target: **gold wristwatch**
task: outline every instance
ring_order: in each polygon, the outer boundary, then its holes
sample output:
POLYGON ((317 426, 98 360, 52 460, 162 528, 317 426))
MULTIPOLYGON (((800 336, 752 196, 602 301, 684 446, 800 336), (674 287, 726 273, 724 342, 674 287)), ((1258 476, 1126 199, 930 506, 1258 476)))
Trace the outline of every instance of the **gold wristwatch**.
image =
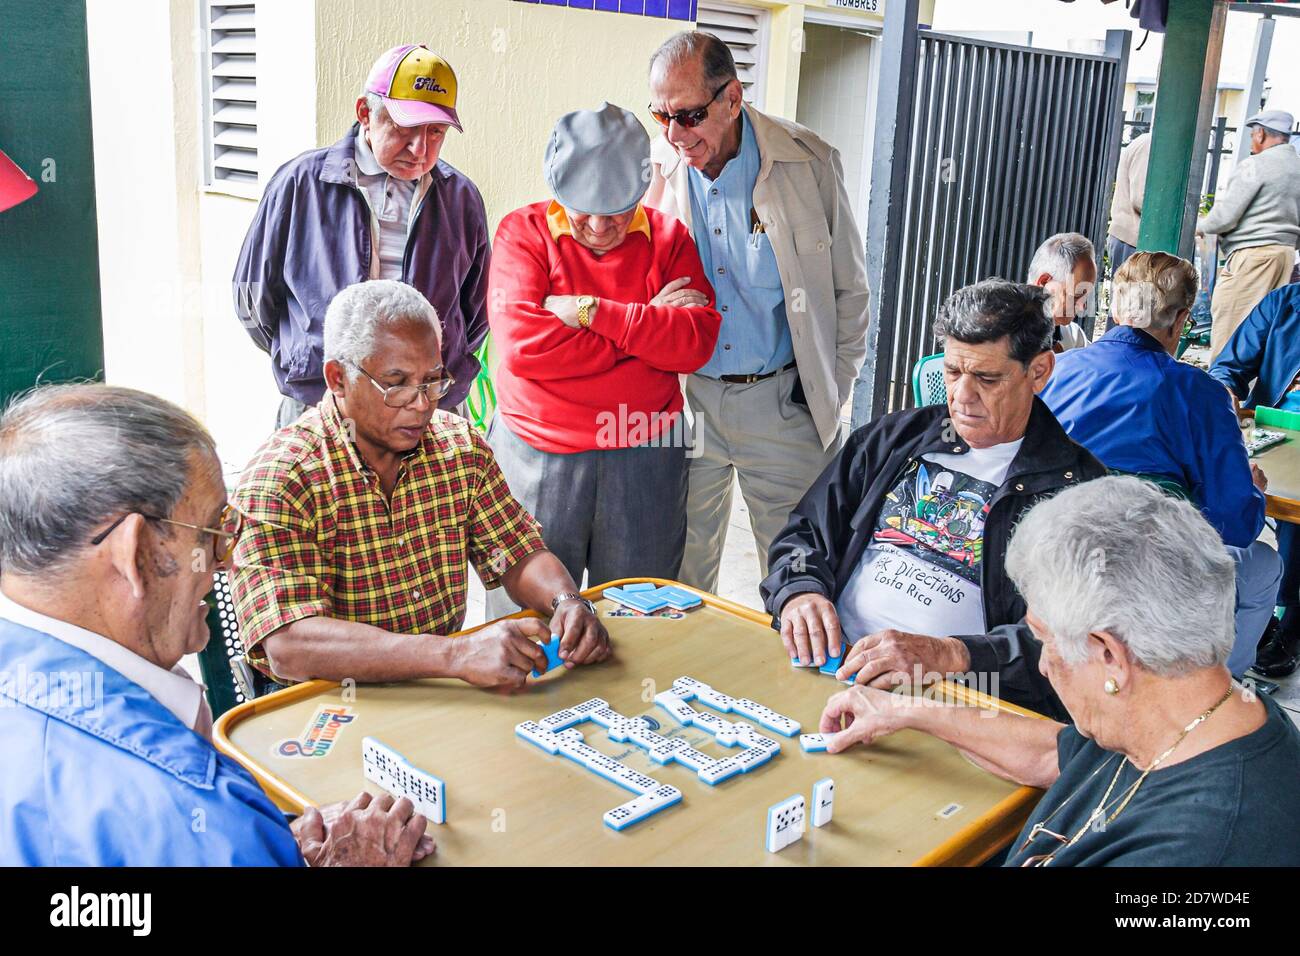
POLYGON ((596 304, 596 298, 589 295, 583 295, 578 297, 577 302, 577 316, 579 326, 584 329, 589 329, 591 324, 590 311, 596 304))

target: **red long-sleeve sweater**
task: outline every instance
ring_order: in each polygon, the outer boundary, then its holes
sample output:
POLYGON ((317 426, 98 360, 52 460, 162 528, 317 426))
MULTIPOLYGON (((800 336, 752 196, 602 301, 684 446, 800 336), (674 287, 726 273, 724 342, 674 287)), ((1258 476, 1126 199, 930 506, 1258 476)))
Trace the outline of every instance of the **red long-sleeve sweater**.
POLYGON ((684 406, 677 375, 695 371, 711 357, 722 321, 689 231, 682 223, 646 207, 650 238, 635 230, 616 248, 599 257, 566 234, 553 239, 546 214, 551 203, 543 201, 518 209, 501 221, 492 249, 487 309, 498 363, 496 388, 499 414, 514 433, 538 450, 565 453, 645 443, 669 426, 684 406), (589 329, 571 328, 540 304, 550 295, 593 295, 600 300, 589 329), (647 304, 669 282, 682 277, 709 297, 708 307, 666 307, 647 304))

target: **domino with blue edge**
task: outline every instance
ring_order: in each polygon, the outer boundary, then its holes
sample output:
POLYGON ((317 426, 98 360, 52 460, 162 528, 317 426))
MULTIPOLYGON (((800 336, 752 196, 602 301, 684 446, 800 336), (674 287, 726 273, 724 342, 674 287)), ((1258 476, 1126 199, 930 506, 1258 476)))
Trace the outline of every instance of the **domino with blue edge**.
POLYGON ((741 766, 742 772, 747 773, 771 760, 774 755, 773 751, 765 750, 758 748, 747 748, 735 758, 741 766))
POLYGON ((655 703, 668 712, 679 723, 683 725, 690 725, 694 720, 696 712, 688 703, 675 694, 664 692, 655 695, 655 703))
MULTIPOLYGON (((563 662, 559 656, 560 644, 560 637, 552 634, 550 642, 540 645, 546 657, 547 665, 546 673, 550 673, 557 668, 563 668, 563 662)), ((531 677, 538 678, 543 674, 534 668, 531 673, 531 677)))
POLYGON ((670 585, 666 585, 658 588, 654 593, 656 597, 665 601, 668 606, 676 610, 688 610, 702 604, 702 599, 697 595, 682 588, 670 585))
POLYGON ((769 807, 767 814, 765 849, 774 853, 801 839, 805 824, 805 801, 802 795, 795 795, 769 807))
POLYGON ((698 778, 709 785, 714 786, 734 776, 743 772, 743 767, 735 756, 717 762, 712 766, 696 773, 698 778))
POLYGON ((657 597, 654 592, 628 592, 616 587, 610 587, 603 590, 603 596, 622 605, 644 613, 651 613, 668 606, 667 601, 657 597))
POLYGON ((584 721, 586 718, 567 708, 540 719, 539 723, 543 728, 554 733, 558 733, 584 721))
POLYGON ((813 784, 812 797, 812 825, 820 827, 831 821, 833 813, 834 783, 831 778, 824 778, 813 784))
POLYGON ((624 592, 652 592, 657 590, 657 586, 652 582, 638 582, 624 585, 620 588, 624 592))
POLYGON ((605 825, 616 831, 620 831, 680 802, 682 798, 681 791, 670 785, 662 785, 653 791, 641 795, 626 803, 607 811, 603 818, 605 825))
POLYGON ((819 733, 801 735, 799 739, 800 745, 805 752, 812 753, 826 752, 828 747, 829 736, 819 733))
POLYGON ((553 755, 559 753, 559 745, 555 734, 547 730, 535 721, 526 721, 516 725, 515 730, 516 735, 553 755))
POLYGON ((396 798, 405 797, 411 801, 416 812, 424 816, 430 823, 441 824, 446 823, 446 786, 443 780, 414 766, 402 755, 373 737, 367 736, 362 741, 363 775, 369 780, 396 798))
POLYGON ((706 684, 695 688, 696 694, 696 699, 700 702, 721 713, 733 713, 735 703, 734 699, 706 684))
POLYGON ((819 668, 819 672, 833 677, 843 662, 847 649, 847 645, 842 641, 840 654, 834 657, 828 657, 825 663, 819 668))
POLYGON ((741 698, 734 700, 733 711, 757 722, 766 728, 791 738, 800 732, 800 723, 750 699, 741 698))

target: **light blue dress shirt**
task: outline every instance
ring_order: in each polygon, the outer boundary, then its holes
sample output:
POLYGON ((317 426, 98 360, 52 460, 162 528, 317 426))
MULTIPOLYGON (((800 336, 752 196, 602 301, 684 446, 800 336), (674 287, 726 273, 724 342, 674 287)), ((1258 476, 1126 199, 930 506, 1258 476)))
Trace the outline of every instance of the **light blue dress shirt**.
POLYGON ((726 164, 716 179, 710 181, 703 173, 691 166, 688 173, 696 245, 706 274, 713 286, 722 323, 714 355, 697 373, 712 377, 740 374, 763 374, 776 371, 793 361, 793 344, 785 308, 785 296, 769 236, 764 232, 755 233, 752 228, 753 193, 762 160, 752 126, 742 110, 742 138, 739 153, 726 164))

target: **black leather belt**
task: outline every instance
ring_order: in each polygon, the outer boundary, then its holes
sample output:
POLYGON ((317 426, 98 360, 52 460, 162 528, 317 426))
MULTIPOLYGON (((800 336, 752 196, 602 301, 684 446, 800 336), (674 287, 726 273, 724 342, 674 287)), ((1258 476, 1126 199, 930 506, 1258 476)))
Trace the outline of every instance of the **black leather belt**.
POLYGON ((723 375, 718 377, 719 381, 736 384, 749 384, 770 378, 785 371, 796 368, 797 363, 794 360, 782 368, 768 373, 756 374, 723 375))

